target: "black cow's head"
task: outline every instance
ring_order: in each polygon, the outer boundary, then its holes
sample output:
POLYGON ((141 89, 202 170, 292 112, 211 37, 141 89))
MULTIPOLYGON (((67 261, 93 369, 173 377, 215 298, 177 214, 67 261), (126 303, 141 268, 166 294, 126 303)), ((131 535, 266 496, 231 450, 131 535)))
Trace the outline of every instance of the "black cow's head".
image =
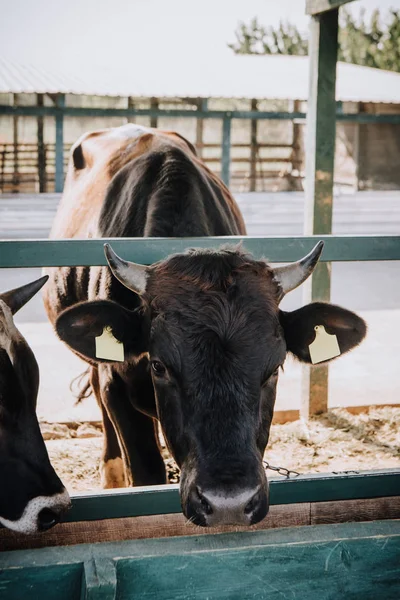
POLYGON ((60 520, 60 516, 70 505, 69 495, 51 465, 40 430, 36 414, 36 404, 39 382, 39 369, 32 351, 14 324, 13 315, 32 297, 36 294, 47 280, 47 276, 24 286, 0 295, 0 524, 10 529, 23 533, 34 533, 50 528, 60 520))
POLYGON ((257 523, 268 512, 268 486, 262 462, 272 419, 279 370, 289 351, 305 362, 310 362, 309 345, 314 341, 316 325, 323 325, 328 333, 337 335, 341 353, 349 351, 363 339, 366 329, 363 320, 347 310, 329 304, 313 303, 291 313, 281 311, 278 306, 284 294, 300 285, 313 271, 324 246, 321 241, 309 255, 297 263, 274 269, 237 249, 223 249, 219 251, 196 250, 169 258, 148 268, 121 260, 107 245, 106 254, 112 271, 118 280, 141 298, 140 307, 132 312, 110 301, 85 302, 66 311, 58 318, 57 329, 60 337, 80 353, 95 360, 94 339, 107 327, 111 327, 114 336, 124 344, 126 361, 147 353, 156 397, 157 413, 169 448, 181 469, 181 496, 183 511, 188 518, 200 525, 257 523))

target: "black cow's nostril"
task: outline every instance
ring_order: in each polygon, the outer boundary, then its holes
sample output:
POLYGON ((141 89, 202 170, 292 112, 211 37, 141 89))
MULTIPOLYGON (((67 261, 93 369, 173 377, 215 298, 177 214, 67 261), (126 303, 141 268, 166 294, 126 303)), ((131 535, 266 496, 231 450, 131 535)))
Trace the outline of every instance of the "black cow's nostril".
POLYGON ((259 506, 261 498, 260 490, 256 492, 256 493, 250 500, 245 507, 244 512, 247 515, 249 515, 256 511, 259 506))
POLYGON ((211 506, 205 497, 201 492, 197 486, 196 487, 196 492, 202 508, 204 510, 205 514, 209 515, 213 513, 212 507, 211 506))
POLYGON ((40 530, 44 531, 50 529, 60 521, 60 515, 52 510, 48 508, 43 508, 40 512, 38 516, 38 521, 40 530))

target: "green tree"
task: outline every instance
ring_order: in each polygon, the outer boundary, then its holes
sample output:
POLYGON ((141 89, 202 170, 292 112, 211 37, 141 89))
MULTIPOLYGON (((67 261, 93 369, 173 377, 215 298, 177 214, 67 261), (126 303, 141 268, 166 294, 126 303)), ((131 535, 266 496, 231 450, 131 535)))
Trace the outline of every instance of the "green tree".
MULTIPOLYGON (((367 22, 364 10, 360 11, 359 19, 355 18, 352 13, 343 9, 340 13, 339 34, 339 60, 350 63, 400 72, 400 11, 392 9, 384 23, 378 10, 374 11, 367 22)), ((247 25, 241 21, 235 33, 236 41, 228 45, 236 54, 271 54, 306 55, 308 51, 308 40, 307 35, 300 32, 295 25, 288 22, 280 22, 279 28, 265 27, 259 23, 259 19, 255 18, 247 25)))

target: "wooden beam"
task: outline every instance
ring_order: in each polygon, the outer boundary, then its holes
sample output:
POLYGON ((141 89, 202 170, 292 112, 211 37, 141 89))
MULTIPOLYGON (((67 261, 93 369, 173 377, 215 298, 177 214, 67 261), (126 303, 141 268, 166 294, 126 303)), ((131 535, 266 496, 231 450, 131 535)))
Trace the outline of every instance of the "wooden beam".
MULTIPOLYGON (((336 104, 335 95, 338 40, 338 8, 311 18, 309 54, 310 58, 309 93, 307 113, 305 217, 305 235, 330 234, 332 230, 333 183, 336 128, 336 104)), ((306 419, 311 415, 326 412, 328 405, 328 366, 303 366, 301 416, 306 419)), ((330 298, 330 264, 321 263, 316 266, 311 282, 304 286, 304 302, 315 301, 329 302, 330 298)))
MULTIPOLYGON (((196 149, 199 157, 202 158, 203 154, 204 146, 203 133, 204 135, 204 119, 200 117, 196 118, 196 149)), ((197 110, 203 112, 207 111, 207 106, 208 102, 207 99, 197 98, 197 110)))
MULTIPOLYGON (((19 119, 16 114, 13 118, 13 188, 12 192, 17 193, 19 190, 19 157, 18 153, 19 139, 19 119)), ((13 94, 13 106, 16 107, 18 106, 18 94, 13 94)))
MULTIPOLYGON (((37 164, 39 187, 39 192, 44 194, 47 190, 46 169, 46 154, 44 142, 44 116, 37 116, 37 164)), ((37 106, 44 106, 44 94, 37 94, 37 106)))
MULTIPOLYGON (((132 97, 128 97, 127 100, 127 107, 129 111, 133 111, 135 108, 134 98, 132 97)), ((134 122, 134 116, 132 115, 126 117, 126 121, 127 123, 134 122)))
POLYGON ((227 187, 229 187, 230 179, 230 164, 231 160, 230 156, 231 148, 231 119, 229 114, 223 118, 222 137, 222 146, 221 169, 221 178, 227 187))
POLYGON ((63 110, 65 106, 65 95, 59 94, 57 97, 57 108, 62 110, 57 111, 55 119, 56 132, 55 151, 56 149, 55 166, 55 192, 58 193, 62 192, 63 188, 64 174, 64 115, 63 110))
MULTIPOLYGON (((158 98, 154 97, 153 96, 150 100, 150 109, 154 111, 154 110, 158 110, 159 106, 159 102, 158 98)), ((157 128, 158 124, 158 117, 156 116, 151 116, 150 119, 150 127, 155 128, 157 128)))
POLYGON ((242 242, 245 248, 258 260, 268 255, 270 264, 296 261, 306 255, 320 239, 326 243, 320 262, 335 261, 363 261, 400 260, 400 237, 387 235, 379 236, 318 236, 309 236, 265 238, 244 236, 181 238, 120 238, 53 240, 0 240, 0 268, 76 266, 107 266, 103 244, 109 242, 118 254, 129 260, 149 265, 164 259, 173 254, 184 252, 193 247, 200 248, 213 248, 228 244, 237 244, 242 242))
POLYGON ((332 10, 337 9, 341 6, 350 2, 352 2, 355 0, 306 0, 306 13, 309 15, 315 16, 332 10))
MULTIPOLYGON (((92 543, 99 543, 158 538, 167 538, 193 535, 197 536, 202 535, 207 536, 238 531, 238 527, 229 525, 210 528, 200 528, 187 521, 183 514, 169 514, 85 521, 62 523, 44 534, 25 535, 4 529, 0 529, 0 544, 3 551, 8 551, 92 543)), ((281 528, 346 522, 397 519, 400 513, 400 496, 378 498, 311 503, 300 503, 271 506, 267 518, 250 528, 252 532, 281 528)), ((249 530, 243 526, 242 531, 249 530)))
MULTIPOLYGON (((256 191, 257 183, 257 159, 258 155, 257 134, 257 129, 258 121, 253 119, 250 124, 251 129, 250 140, 250 191, 256 191)), ((251 111, 257 111, 258 105, 257 99, 251 99, 251 111)))

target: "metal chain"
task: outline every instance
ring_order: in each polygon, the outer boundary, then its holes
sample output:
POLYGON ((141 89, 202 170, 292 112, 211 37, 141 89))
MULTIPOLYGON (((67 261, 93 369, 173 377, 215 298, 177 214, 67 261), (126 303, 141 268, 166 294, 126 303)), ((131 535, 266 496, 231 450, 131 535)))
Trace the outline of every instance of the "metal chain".
POLYGON ((287 469, 283 467, 278 467, 270 465, 267 461, 264 460, 263 463, 266 469, 274 471, 287 478, 287 479, 299 477, 300 473, 296 472, 297 471, 287 469))

